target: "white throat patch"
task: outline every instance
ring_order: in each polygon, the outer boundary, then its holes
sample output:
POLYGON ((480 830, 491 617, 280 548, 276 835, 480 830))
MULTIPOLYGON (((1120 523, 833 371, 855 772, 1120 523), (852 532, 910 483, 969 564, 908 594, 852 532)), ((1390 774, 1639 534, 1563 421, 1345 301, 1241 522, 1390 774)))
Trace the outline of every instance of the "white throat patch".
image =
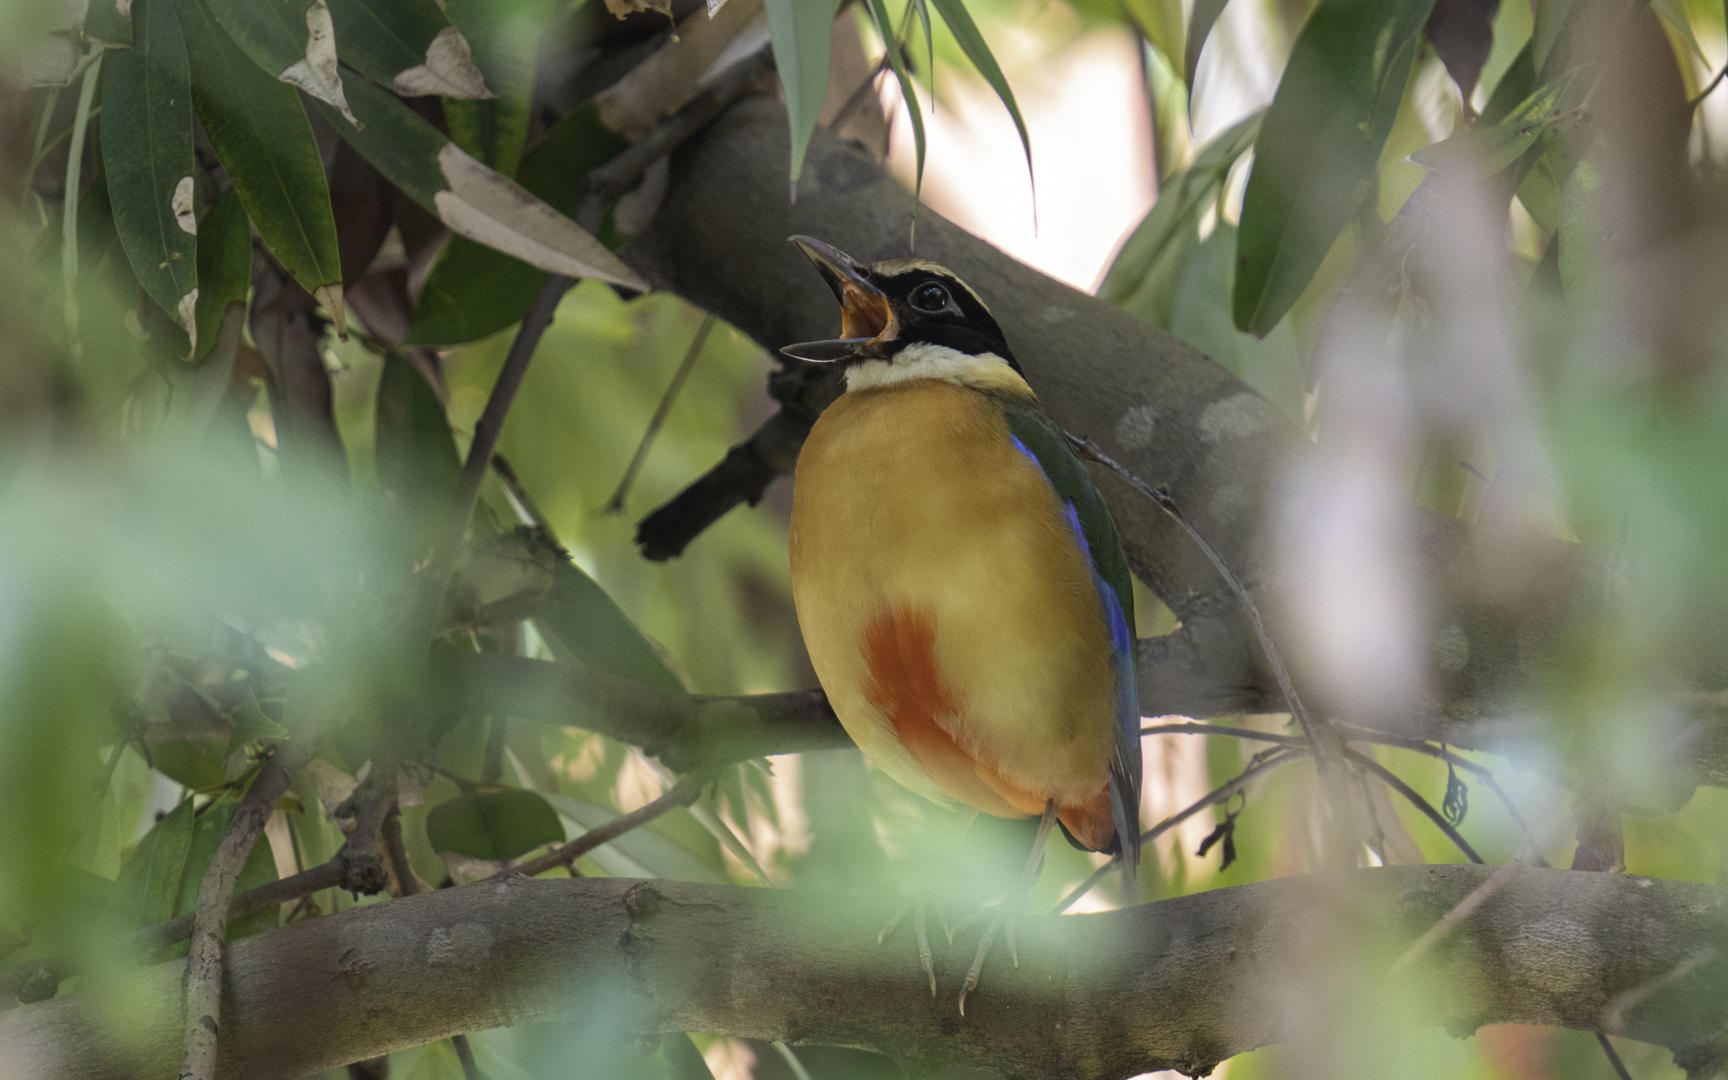
POLYGON ((845 374, 848 391, 883 389, 918 380, 941 380, 976 389, 988 389, 1031 396, 1032 392, 1021 376, 1001 357, 993 353, 970 355, 946 346, 927 344, 912 344, 901 350, 891 361, 873 360, 857 363, 847 368, 845 374))

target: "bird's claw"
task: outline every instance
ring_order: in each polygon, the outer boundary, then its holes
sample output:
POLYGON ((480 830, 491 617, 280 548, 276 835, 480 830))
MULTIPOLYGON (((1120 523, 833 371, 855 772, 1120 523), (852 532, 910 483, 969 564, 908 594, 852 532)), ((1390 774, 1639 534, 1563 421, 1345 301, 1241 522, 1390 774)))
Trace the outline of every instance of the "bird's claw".
POLYGON ((997 934, 1004 931, 1015 967, 1019 967, 1014 929, 1019 913, 1019 907, 1015 905, 1002 908, 995 913, 980 939, 979 945, 973 962, 967 973, 959 998, 959 1012, 964 1017, 966 998, 979 984, 984 963, 992 948, 997 934))
POLYGON ((910 912, 914 917, 914 927, 922 970, 926 973, 933 998, 937 996, 937 983, 933 961, 933 955, 928 936, 926 908, 921 900, 901 907, 880 930, 878 936, 878 945, 883 944, 894 932, 910 912))

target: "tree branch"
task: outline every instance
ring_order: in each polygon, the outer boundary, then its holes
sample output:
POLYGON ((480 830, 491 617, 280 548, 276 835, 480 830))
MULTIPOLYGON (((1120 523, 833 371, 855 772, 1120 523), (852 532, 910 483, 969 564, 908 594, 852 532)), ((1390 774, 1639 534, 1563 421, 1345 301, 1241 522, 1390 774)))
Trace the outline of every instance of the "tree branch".
MULTIPOLYGON (((1301 1015, 1278 1002, 1311 982, 1315 934, 1343 944, 1335 958, 1370 976, 1496 871, 1485 866, 1386 867, 1241 886, 1104 914, 1020 919, 1018 969, 1003 964, 958 1020, 947 998, 933 1003, 912 952, 875 943, 892 902, 757 889, 615 879, 511 880, 452 889, 300 923, 234 944, 227 959, 221 1077, 294 1077, 461 1032, 515 1023, 576 1017, 601 994, 623 1011, 622 1031, 687 1031, 872 1049, 925 1068, 958 1061, 1023 1076, 1109 1080, 1172 1066, 1197 1075, 1227 1057, 1292 1035, 1301 1015)), ((1728 1059, 1728 957, 1692 963, 1702 944, 1728 937, 1728 892, 1715 886, 1613 875, 1516 868, 1502 887, 1402 979, 1421 978, 1433 1021, 1459 1033, 1487 1023, 1545 1024, 1599 1030, 1668 1046, 1695 1077, 1719 1075, 1728 1059)), ((129 1003, 125 1038, 115 1038, 106 995, 74 995, 0 1014, 9 1080, 169 1078, 178 1062, 180 962, 145 970, 114 989, 129 1003)), ((937 936, 937 976, 956 983, 972 956, 969 942, 947 945, 937 936)))
POLYGON ((216 1070, 218 1033, 221 1019, 222 960, 229 907, 241 868, 294 775, 317 748, 311 737, 288 742, 266 763, 230 820, 229 825, 201 881, 191 928, 191 949, 185 968, 182 1080, 212 1080, 216 1070))

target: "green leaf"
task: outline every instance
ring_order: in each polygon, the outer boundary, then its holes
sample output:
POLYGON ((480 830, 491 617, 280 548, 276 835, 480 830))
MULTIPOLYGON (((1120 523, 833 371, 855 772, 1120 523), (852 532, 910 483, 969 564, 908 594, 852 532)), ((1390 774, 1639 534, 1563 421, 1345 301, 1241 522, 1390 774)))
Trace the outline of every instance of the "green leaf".
POLYGON ((318 103, 340 135, 388 179, 456 232, 511 254, 541 269, 574 277, 592 277, 646 293, 650 286, 595 237, 527 191, 521 185, 478 162, 388 92, 358 75, 342 76, 347 99, 361 127, 336 122, 334 111, 327 103, 318 103))
POLYGON ((231 187, 221 195, 198 224, 203 241, 199 246, 197 267, 200 286, 196 310, 198 344, 192 359, 202 360, 217 343, 218 332, 230 304, 245 306, 249 291, 252 253, 250 223, 237 188, 231 187))
POLYGON ((95 40, 111 44, 130 46, 133 40, 133 23, 130 13, 122 14, 116 0, 91 0, 87 11, 84 29, 86 35, 95 40))
MULTIPOLYGON (((590 856, 613 876, 646 876, 719 884, 727 883, 725 875, 678 842, 649 826, 632 830, 591 852, 590 856), (638 871, 612 861, 609 857, 614 852, 623 855, 638 871)), ((563 795, 545 795, 546 800, 559 812, 585 830, 600 827, 620 816, 616 811, 563 795)))
POLYGON ((307 92, 310 96, 333 106, 347 123, 355 122, 348 109, 337 67, 338 55, 333 19, 324 0, 207 0, 212 14, 233 40, 266 74, 307 92))
POLYGON ((1227 0, 1194 0, 1186 37, 1183 61, 1184 82, 1192 90, 1198 63, 1204 45, 1211 30, 1226 6, 1227 0))
POLYGON ((154 738, 147 741, 151 762, 159 772, 192 791, 207 791, 215 789, 227 782, 224 766, 232 734, 225 732, 181 737, 154 738))
POLYGON ((103 73, 102 152, 116 228, 137 279, 146 292, 189 333, 195 332, 194 311, 198 286, 192 108, 187 53, 173 0, 135 0, 132 10, 135 22, 134 48, 112 50, 103 73))
POLYGON ((881 38, 887 46, 886 53, 904 98, 913 129, 916 163, 914 221, 921 190, 926 154, 926 135, 915 83, 905 68, 892 21, 882 0, 868 0, 869 10, 881 38))
POLYGON ((410 362, 394 351, 386 354, 377 396, 375 448, 379 483, 418 524, 422 531, 442 526, 456 487, 461 466, 446 415, 433 389, 410 362))
POLYGON ((1650 6, 1675 32, 1687 46, 1694 56, 1708 68, 1712 66, 1695 37, 1683 0, 1650 0, 1650 6))
POLYGON ((1167 329, 1180 272, 1198 240, 1198 222, 1218 196, 1233 164, 1251 147, 1257 135, 1263 114, 1256 112, 1203 147, 1188 170, 1169 178, 1161 187, 1158 200, 1124 244, 1098 291, 1099 298, 1123 307, 1167 329))
POLYGON ((1556 118, 1556 108, 1571 79, 1567 77, 1556 83, 1539 88, 1497 123, 1476 127, 1410 154, 1409 160, 1432 170, 1481 177, 1491 176, 1510 166, 1537 144, 1548 124, 1556 118))
POLYGON ((541 794, 526 790, 465 792, 431 809, 426 821, 427 835, 435 851, 450 851, 476 858, 502 860, 514 858, 543 844, 563 841, 565 834, 557 814, 541 794))
POLYGON ((1533 42, 1527 41, 1500 79, 1481 114, 1480 123, 1498 123, 1534 91, 1536 74, 1533 56, 1533 42))
POLYGON ((491 98, 480 70, 474 65, 468 42, 451 23, 435 0, 327 0, 341 60, 402 96, 438 95, 454 99, 491 98))
POLYGON ((1030 176, 1033 170, 1029 134, 1011 89, 1000 67, 975 23, 961 0, 934 0, 938 11, 961 47, 976 69, 988 82, 1011 115, 1020 137, 1030 176))
POLYGON ((1184 13, 1182 0, 1124 0, 1124 7, 1131 18, 1138 26, 1147 43, 1170 60, 1179 70, 1182 58, 1181 50, 1184 30, 1184 13))
POLYGON ((290 731, 270 718, 260 707, 254 695, 248 694, 247 698, 234 715, 235 729, 228 748, 230 753, 251 744, 266 741, 280 741, 290 737, 290 731))
POLYGON ((832 0, 764 0, 775 60, 785 95, 791 139, 789 178, 793 186, 794 197, 805 154, 825 98, 829 79, 834 13, 832 0))
POLYGON ((111 910, 116 920, 126 928, 146 926, 173 918, 191 845, 194 826, 194 801, 188 797, 155 823, 139 842, 125 863, 110 895, 111 910))
MULTIPOLYGON (((544 272, 506 254, 461 236, 450 241, 427 279, 415 310, 407 344, 449 346, 482 338, 518 322, 528 312, 545 276, 544 272)), ((524 156, 517 176, 523 187, 563 214, 574 215, 589 171, 607 162, 627 148, 628 142, 602 125, 591 101, 575 109, 550 129, 524 156)), ((622 242, 603 228, 602 241, 622 242)))
POLYGON ((182 19, 193 48, 192 90, 201 122, 247 213, 268 248, 310 293, 341 282, 338 239, 322 161, 309 121, 294 88, 265 74, 244 55, 218 23, 204 0, 180 0, 182 19))
POLYGON ((1237 327, 1261 335, 1271 331, 1305 289, 1335 240, 1373 186, 1379 157, 1400 104, 1433 0, 1321 0, 1299 35, 1259 135, 1241 216, 1233 314, 1237 327))
POLYGON ((552 591, 538 608, 537 625, 573 659, 586 667, 671 691, 686 691, 682 681, 661 656, 659 649, 630 620, 600 585, 567 558, 559 562, 552 591))

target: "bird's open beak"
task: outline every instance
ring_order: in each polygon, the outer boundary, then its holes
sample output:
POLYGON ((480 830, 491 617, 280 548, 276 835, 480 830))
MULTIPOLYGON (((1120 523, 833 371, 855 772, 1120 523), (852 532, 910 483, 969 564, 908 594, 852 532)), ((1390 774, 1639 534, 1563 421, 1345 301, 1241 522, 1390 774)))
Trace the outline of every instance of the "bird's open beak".
POLYGON ((836 248, 807 236, 795 235, 789 238, 820 272, 842 305, 840 338, 790 345, 779 350, 785 355, 813 362, 827 362, 870 359, 886 355, 883 344, 895 338, 899 329, 887 296, 870 281, 868 268, 836 248))

